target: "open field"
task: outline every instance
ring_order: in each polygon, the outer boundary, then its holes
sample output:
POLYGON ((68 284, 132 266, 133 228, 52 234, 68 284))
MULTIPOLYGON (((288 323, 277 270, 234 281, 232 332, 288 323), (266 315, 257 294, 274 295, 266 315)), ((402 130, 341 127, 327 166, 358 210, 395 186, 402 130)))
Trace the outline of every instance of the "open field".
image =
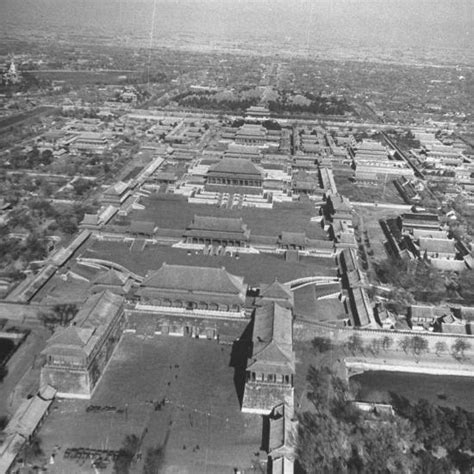
POLYGON ((340 284, 333 284, 321 286, 308 286, 295 290, 294 295, 295 304, 294 313, 296 317, 315 322, 330 321, 336 321, 345 314, 344 306, 338 298, 320 299, 319 298, 339 292, 340 288, 340 284))
POLYGON ((158 227, 169 229, 185 229, 193 219, 194 215, 241 218, 254 235, 278 236, 282 231, 301 232, 306 231, 308 237, 318 239, 327 239, 326 235, 320 225, 310 222, 310 218, 318 215, 318 211, 312 202, 303 202, 284 205, 276 205, 272 210, 255 208, 227 209, 205 204, 189 204, 183 199, 165 199, 151 198, 143 201, 146 209, 142 211, 136 211, 131 216, 131 220, 147 220, 155 222, 158 227))
POLYGON ((336 267, 333 259, 321 257, 302 257, 299 262, 285 262, 284 257, 271 254, 241 254, 238 258, 226 256, 210 256, 199 253, 188 254, 187 250, 171 248, 167 246, 154 245, 146 247, 143 251, 130 251, 128 245, 118 242, 103 242, 97 241, 82 254, 83 257, 111 260, 124 266, 130 270, 144 276, 150 270, 156 270, 164 263, 196 266, 223 267, 232 274, 245 277, 246 282, 252 285, 257 285, 263 282, 270 283, 276 278, 283 283, 296 278, 307 276, 336 276, 336 267))
POLYGON ((367 202, 392 203, 397 204, 405 204, 405 203, 391 180, 387 180, 385 185, 381 184, 378 186, 360 186, 349 179, 353 174, 353 170, 343 171, 337 170, 334 175, 338 192, 347 197, 352 201, 367 202))
MULTIPOLYGON (((242 414, 234 382, 234 370, 231 366, 231 348, 214 342, 183 338, 159 337, 144 339, 131 335, 124 335, 91 401, 58 401, 39 433, 47 457, 60 445, 55 465, 47 467, 50 473, 92 473, 89 460, 81 466, 77 462, 63 459, 62 453, 66 447, 85 447, 119 449, 125 436, 131 434, 144 435, 141 450, 144 459, 148 447, 164 446, 165 464, 162 473, 231 473, 236 468, 249 468, 261 444, 262 426, 260 417, 242 414), (124 409, 124 413, 108 412, 94 413, 85 411, 88 404, 113 406, 124 409), (167 402, 159 409, 155 409, 153 402, 161 402, 164 398, 167 402)), ((132 472, 142 472, 140 461, 132 467, 132 472)))

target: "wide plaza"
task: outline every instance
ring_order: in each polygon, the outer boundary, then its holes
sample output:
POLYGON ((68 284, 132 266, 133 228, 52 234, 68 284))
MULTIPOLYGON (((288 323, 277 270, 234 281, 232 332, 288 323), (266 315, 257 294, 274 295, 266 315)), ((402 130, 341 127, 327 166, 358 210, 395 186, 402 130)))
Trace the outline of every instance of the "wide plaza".
POLYGON ((262 441, 262 425, 260 417, 241 413, 235 374, 232 346, 209 341, 184 338, 162 337, 144 338, 125 333, 90 401, 70 400, 57 401, 39 434, 44 452, 48 457, 55 452, 55 464, 48 467, 52 473, 94 473, 90 459, 79 462, 64 458, 64 451, 69 447, 119 450, 127 434, 142 438, 140 449, 143 459, 132 466, 132 472, 140 472, 148 449, 162 446, 164 450, 164 473, 233 473, 235 468, 250 468, 257 459, 262 441), (116 411, 87 411, 87 406, 101 406, 116 407, 116 411))

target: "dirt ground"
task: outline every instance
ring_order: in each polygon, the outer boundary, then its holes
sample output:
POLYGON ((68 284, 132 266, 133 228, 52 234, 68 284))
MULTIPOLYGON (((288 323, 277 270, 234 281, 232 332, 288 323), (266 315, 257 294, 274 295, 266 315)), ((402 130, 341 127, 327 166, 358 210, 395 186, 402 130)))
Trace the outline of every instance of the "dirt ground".
POLYGON ((211 341, 157 336, 145 339, 127 333, 122 339, 90 401, 65 400, 57 402, 39 433, 45 455, 56 452, 56 463, 48 466, 48 473, 93 473, 90 460, 80 462, 63 459, 64 450, 69 447, 86 447, 104 449, 120 449, 125 436, 133 434, 144 439, 141 445, 142 460, 132 466, 131 472, 141 472, 148 448, 164 447, 164 473, 233 473, 235 468, 249 468, 265 455, 259 451, 262 434, 262 421, 260 416, 242 414, 235 382, 235 373, 231 363, 232 347, 211 341), (115 406, 123 412, 86 412, 87 405, 115 406), (155 404, 164 401, 158 410, 155 404))

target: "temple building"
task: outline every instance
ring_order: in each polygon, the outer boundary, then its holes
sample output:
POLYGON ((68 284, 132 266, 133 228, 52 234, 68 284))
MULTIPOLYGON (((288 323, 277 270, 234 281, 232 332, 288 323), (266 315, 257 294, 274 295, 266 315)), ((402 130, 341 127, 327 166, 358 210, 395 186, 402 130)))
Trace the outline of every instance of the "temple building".
POLYGON ((276 302, 272 302, 256 309, 255 314, 252 343, 252 354, 248 361, 246 372, 246 381, 242 408, 243 412, 267 415, 271 413, 273 407, 293 398, 293 377, 295 373, 295 354, 293 350, 292 317, 292 311, 276 302))
POLYGON ((72 321, 70 326, 57 329, 47 342, 46 348, 41 352, 45 359, 45 363, 41 370, 41 385, 48 384, 57 389, 57 397, 90 399, 96 385, 121 336, 124 324, 123 298, 108 291, 104 291, 89 297, 72 321))
POLYGON ((240 127, 235 136, 235 142, 239 144, 250 145, 265 145, 267 138, 267 130, 263 126, 255 124, 245 124, 240 127))
POLYGON ((246 247, 249 245, 250 231, 240 218, 227 218, 203 216, 199 216, 195 215, 193 220, 184 233, 186 243, 210 245, 220 245, 227 246, 246 247))
POLYGON ((263 183, 263 172, 258 168, 251 161, 237 158, 224 158, 209 169, 207 173, 207 184, 216 185, 236 186, 255 187, 261 188, 263 183))
POLYGON ((232 316, 242 316, 246 301, 247 287, 243 278, 229 273, 224 268, 200 267, 181 265, 170 265, 163 263, 162 267, 145 278, 137 293, 140 299, 139 309, 151 309, 157 312, 165 312, 169 308, 186 310, 190 312, 194 310, 204 310, 212 316, 212 312, 224 312, 232 316))

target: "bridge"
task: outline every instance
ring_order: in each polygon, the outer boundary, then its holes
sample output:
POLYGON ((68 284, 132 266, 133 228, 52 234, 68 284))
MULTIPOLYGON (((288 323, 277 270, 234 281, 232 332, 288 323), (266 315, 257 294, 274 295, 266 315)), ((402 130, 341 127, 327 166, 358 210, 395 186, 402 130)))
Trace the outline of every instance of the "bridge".
POLYGON ((318 276, 311 276, 307 277, 304 277, 293 280, 284 284, 287 286, 293 291, 311 285, 319 286, 336 284, 340 282, 340 279, 338 277, 318 276))
POLYGON ((113 269, 122 273, 128 274, 127 275, 139 283, 141 283, 145 278, 132 272, 125 267, 117 263, 111 261, 100 259, 92 258, 78 257, 77 262, 87 266, 87 265, 92 267, 99 268, 113 269))

